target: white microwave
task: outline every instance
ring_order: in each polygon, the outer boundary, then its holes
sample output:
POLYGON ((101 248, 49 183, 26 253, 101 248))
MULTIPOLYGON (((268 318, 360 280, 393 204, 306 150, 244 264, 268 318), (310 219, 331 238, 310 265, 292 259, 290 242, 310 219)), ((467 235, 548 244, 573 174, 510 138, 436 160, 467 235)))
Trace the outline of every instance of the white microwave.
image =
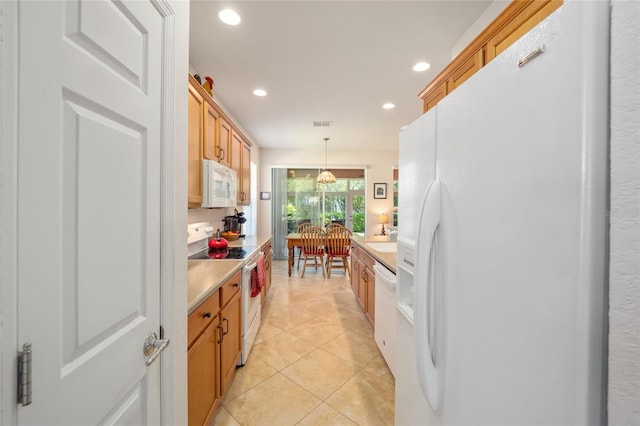
POLYGON ((237 201, 237 175, 236 171, 229 168, 214 161, 205 159, 203 162, 203 199, 202 208, 236 207, 237 201))

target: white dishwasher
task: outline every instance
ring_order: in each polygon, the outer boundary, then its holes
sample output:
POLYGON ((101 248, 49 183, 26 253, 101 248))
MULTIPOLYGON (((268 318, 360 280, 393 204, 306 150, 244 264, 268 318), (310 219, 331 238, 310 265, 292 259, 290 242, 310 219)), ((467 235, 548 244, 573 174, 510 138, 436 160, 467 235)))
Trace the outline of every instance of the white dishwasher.
POLYGON ((374 266, 375 274, 375 321, 374 338, 392 374, 395 376, 396 344, 396 275, 381 264, 377 262, 374 266))

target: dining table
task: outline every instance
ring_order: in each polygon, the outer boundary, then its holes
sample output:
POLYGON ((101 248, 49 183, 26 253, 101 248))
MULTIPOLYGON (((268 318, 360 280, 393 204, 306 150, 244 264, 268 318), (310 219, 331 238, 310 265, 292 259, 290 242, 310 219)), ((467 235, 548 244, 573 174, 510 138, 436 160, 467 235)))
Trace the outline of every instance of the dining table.
POLYGON ((302 245, 301 233, 293 232, 295 233, 289 233, 286 237, 287 246, 288 250, 288 276, 290 277, 292 272, 292 268, 294 263, 294 248, 302 245))
MULTIPOLYGON (((297 232, 287 234, 285 238, 287 243, 288 253, 288 276, 290 277, 291 275, 295 259, 294 257, 295 255, 294 251, 295 247, 302 247, 302 234, 297 232)), ((330 237, 331 234, 328 235, 324 233, 324 228, 323 231, 323 241, 330 237)))

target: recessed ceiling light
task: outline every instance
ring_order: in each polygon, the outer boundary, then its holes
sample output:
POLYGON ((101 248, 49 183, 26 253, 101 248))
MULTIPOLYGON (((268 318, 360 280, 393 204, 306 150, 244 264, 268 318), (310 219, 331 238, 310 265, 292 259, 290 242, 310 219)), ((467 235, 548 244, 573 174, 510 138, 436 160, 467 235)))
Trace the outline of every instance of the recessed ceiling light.
POLYGON ((420 72, 428 70, 430 68, 430 64, 426 62, 418 62, 420 63, 416 63, 413 67, 413 70, 417 72, 420 72))
POLYGON ((231 25, 238 25, 241 21, 241 19, 237 12, 231 9, 225 9, 221 11, 220 11, 218 15, 220 20, 226 24, 231 25))
POLYGON ((390 103, 386 103, 382 105, 382 108, 385 109, 391 109, 395 108, 395 104, 388 102, 390 103))
POLYGON ((261 89, 255 89, 253 92, 254 95, 256 96, 263 97, 267 95, 267 92, 265 90, 261 89))

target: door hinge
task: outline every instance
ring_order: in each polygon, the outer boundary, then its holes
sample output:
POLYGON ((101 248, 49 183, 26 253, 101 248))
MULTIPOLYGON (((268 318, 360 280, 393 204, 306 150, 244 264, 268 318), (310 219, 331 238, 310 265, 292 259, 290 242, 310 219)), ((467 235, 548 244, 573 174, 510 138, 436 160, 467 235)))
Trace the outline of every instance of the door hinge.
POLYGON ((23 350, 18 352, 18 400, 17 398, 18 404, 25 406, 30 405, 32 401, 32 381, 31 383, 32 375, 32 354, 31 343, 25 343, 22 348, 23 350))
POLYGON ((160 339, 164 339, 164 330, 163 326, 160 326, 159 331, 160 339))

